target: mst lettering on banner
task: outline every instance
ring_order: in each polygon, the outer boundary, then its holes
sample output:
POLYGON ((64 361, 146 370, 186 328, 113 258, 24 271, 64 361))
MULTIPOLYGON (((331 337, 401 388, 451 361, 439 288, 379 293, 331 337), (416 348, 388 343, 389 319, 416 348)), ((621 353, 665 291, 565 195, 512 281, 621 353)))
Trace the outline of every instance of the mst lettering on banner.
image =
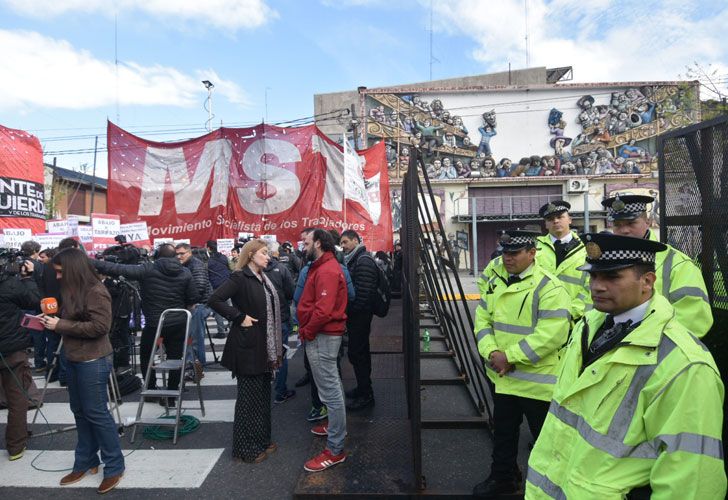
POLYGON ((44 192, 44 187, 42 183, 38 183, 22 179, 17 179, 6 177, 0 177, 0 217, 28 217, 41 219, 45 219, 44 192))
POLYGON ((287 129, 264 125, 248 129, 220 129, 202 137, 175 144, 157 143, 143 140, 109 123, 109 211, 120 215, 123 222, 142 220, 148 223, 150 239, 190 239, 195 245, 202 245, 207 240, 233 237, 240 232, 275 235, 279 241, 296 240, 303 227, 314 227, 358 230, 371 250, 390 250, 392 245, 390 197, 384 146, 380 144, 361 152, 347 151, 348 155, 314 126, 287 129))

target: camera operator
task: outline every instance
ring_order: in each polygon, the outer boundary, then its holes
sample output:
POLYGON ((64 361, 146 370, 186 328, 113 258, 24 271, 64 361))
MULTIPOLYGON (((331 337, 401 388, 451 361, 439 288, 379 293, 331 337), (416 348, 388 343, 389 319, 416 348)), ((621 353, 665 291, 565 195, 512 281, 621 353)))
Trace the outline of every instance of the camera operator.
POLYGON ((39 307, 40 295, 37 285, 33 279, 34 265, 30 260, 24 260, 22 264, 17 262, 14 252, 0 249, 0 380, 7 399, 8 414, 5 439, 10 461, 22 458, 25 449, 28 435, 27 424, 27 412, 29 401, 22 381, 30 378, 30 371, 25 350, 30 344, 30 339, 25 329, 21 327, 21 321, 24 315, 24 310, 34 310, 39 307))
MULTIPOLYGON (((110 294, 112 301, 112 322, 110 338, 114 350, 113 363, 115 369, 124 369, 130 366, 131 350, 131 333, 130 322, 132 313, 136 311, 135 320, 138 316, 138 303, 137 298, 138 292, 136 283, 128 281, 122 277, 116 278, 106 276, 103 282, 110 294)), ((110 262, 131 265, 137 265, 141 259, 141 253, 139 249, 128 243, 122 234, 114 239, 121 244, 104 249, 100 259, 110 262)))
MULTIPOLYGON (((96 260, 91 262, 97 271, 108 276, 122 276, 139 282, 142 307, 146 322, 142 332, 140 348, 140 362, 143 376, 146 373, 160 316, 164 310, 172 308, 190 308, 199 301, 197 289, 189 271, 176 259, 174 245, 164 244, 157 249, 155 261, 136 265, 128 265, 96 260)), ((181 359, 183 347, 186 316, 182 314, 176 315, 171 314, 166 316, 161 334, 169 359, 181 359)), ((174 371, 169 373, 168 390, 178 389, 181 373, 174 371)), ((148 389, 156 389, 156 377, 153 371, 148 389)))

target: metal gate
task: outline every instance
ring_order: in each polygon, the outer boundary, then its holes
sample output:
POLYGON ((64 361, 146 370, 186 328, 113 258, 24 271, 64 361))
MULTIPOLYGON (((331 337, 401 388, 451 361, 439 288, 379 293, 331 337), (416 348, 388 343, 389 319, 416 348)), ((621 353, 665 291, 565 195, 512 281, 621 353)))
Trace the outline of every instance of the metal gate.
POLYGON ((402 223, 401 237, 403 256, 402 298, 403 306, 403 335, 405 350, 407 397, 413 449, 413 469, 416 491, 425 492, 427 486, 422 467, 422 429, 460 429, 488 427, 492 420, 485 371, 474 341, 473 321, 453 259, 453 254, 448 241, 419 149, 412 148, 409 167, 404 179, 402 191, 402 223), (421 392, 424 387, 444 385, 459 387, 467 392, 473 417, 422 418, 421 392), (454 375, 427 376, 421 375, 427 364, 443 359, 451 359, 454 375), (421 351, 421 340, 427 327, 435 332, 428 340, 439 345, 436 349, 421 351))
MULTIPOLYGON (((728 384, 728 291, 726 285, 728 274, 728 115, 664 134, 658 137, 657 150, 659 162, 660 194, 660 225, 662 241, 674 246, 694 259, 701 269, 707 288, 714 317, 714 323, 710 332, 703 340, 711 352, 721 372, 724 384, 728 384)), ((724 417, 724 436, 728 436, 728 426, 724 417)), ((724 415, 728 413, 728 406, 724 405, 724 415)))

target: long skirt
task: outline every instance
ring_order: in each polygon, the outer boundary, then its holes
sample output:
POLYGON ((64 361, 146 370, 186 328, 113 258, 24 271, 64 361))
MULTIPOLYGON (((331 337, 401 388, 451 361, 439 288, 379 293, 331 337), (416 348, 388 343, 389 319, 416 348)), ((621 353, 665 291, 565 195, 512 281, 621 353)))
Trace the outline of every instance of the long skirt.
POLYGON ((254 461, 271 443, 271 377, 270 373, 260 375, 237 377, 237 383, 238 393, 235 408, 233 431, 233 445, 232 454, 234 458, 238 458, 244 461, 254 461))

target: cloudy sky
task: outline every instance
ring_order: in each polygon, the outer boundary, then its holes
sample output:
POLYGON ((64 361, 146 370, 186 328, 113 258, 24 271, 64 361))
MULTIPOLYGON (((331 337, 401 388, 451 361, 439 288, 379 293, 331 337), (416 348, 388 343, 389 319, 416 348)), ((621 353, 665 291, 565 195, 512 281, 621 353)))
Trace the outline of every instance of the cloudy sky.
MULTIPOLYGON (((202 135, 208 114, 203 107, 207 93, 200 80, 213 81, 214 126, 246 126, 258 123, 267 115, 267 123, 277 123, 313 115, 313 94, 423 81, 432 77, 438 79, 507 70, 509 62, 515 70, 529 66, 573 66, 576 82, 658 80, 674 80, 686 76, 686 67, 696 62, 712 76, 718 91, 725 92, 728 79, 728 44, 722 43, 723 31, 728 24, 728 1, 719 0, 379 0, 0 0, 0 125, 33 131, 42 141, 47 161, 57 155, 59 166, 76 169, 82 163, 90 163, 95 134, 104 147, 106 118, 143 137, 156 140, 171 140, 202 135), (432 13, 434 63, 430 64, 430 18, 432 13)), ((106 155, 99 156, 99 175, 105 176, 106 155)), ((703 97, 713 95, 704 76, 703 97)))

